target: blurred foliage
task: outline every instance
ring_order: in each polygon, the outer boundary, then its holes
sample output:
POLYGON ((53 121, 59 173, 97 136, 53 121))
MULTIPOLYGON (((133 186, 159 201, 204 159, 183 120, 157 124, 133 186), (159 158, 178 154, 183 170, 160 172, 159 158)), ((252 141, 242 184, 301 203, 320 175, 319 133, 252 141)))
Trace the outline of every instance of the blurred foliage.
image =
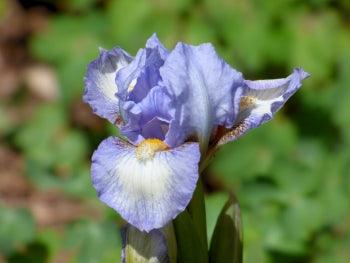
POLYGON ((35 234, 35 224, 33 219, 27 211, 23 210, 19 210, 7 209, 1 206, 0 223, 0 249, 4 254, 9 253, 17 247, 26 243, 32 241, 35 234))
MULTIPOLYGON (((207 214, 208 236, 212 235, 216 220, 225 201, 224 189, 234 191, 240 201, 244 228, 244 258, 246 263, 255 262, 270 263, 285 262, 346 263, 350 257, 350 109, 350 5, 348 0, 280 0, 250 1, 210 0, 72 0, 19 1, 28 10, 40 7, 48 10, 47 23, 44 29, 29 36, 26 46, 32 60, 47 64, 54 68, 60 85, 59 97, 53 102, 40 101, 31 105, 34 113, 18 124, 7 111, 30 102, 32 95, 26 91, 0 104, 0 136, 6 139, 6 146, 21 154, 25 164, 25 176, 38 191, 58 190, 64 196, 75 198, 99 209, 101 216, 93 219, 73 220, 56 229, 50 227, 36 228, 34 217, 27 211, 1 204, 0 221, 0 255, 12 262, 118 262, 120 256, 119 219, 114 212, 97 201, 89 178, 89 159, 93 150, 101 139, 116 130, 112 127, 76 121, 73 116, 84 110, 78 105, 82 95, 84 74, 88 63, 98 55, 98 47, 110 48, 119 45, 134 55, 154 31, 169 49, 179 40, 194 44, 211 41, 223 57, 234 67, 243 72, 248 79, 271 78, 289 75, 294 66, 301 66, 313 75, 274 120, 237 141, 222 148, 207 172, 207 214)), ((0 1, 0 18, 6 11, 5 1, 0 1)))
POLYGON ((117 225, 112 222, 104 222, 97 224, 94 222, 82 222, 69 229, 69 234, 67 242, 64 245, 66 248, 71 250, 72 248, 76 250, 77 258, 72 262, 81 263, 92 263, 96 262, 107 263, 112 263, 120 261, 120 256, 121 244, 119 235, 115 233, 119 233, 117 225))

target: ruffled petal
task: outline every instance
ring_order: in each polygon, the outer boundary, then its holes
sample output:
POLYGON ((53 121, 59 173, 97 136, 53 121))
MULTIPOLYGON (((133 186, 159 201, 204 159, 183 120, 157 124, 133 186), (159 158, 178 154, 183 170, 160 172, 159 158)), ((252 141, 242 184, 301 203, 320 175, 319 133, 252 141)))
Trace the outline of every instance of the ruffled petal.
POLYGON ((127 225, 125 229, 123 229, 122 236, 123 245, 122 250, 122 263, 131 262, 138 262, 161 263, 165 263, 169 262, 168 250, 166 238, 163 232, 159 229, 154 229, 148 233, 139 231, 139 230, 131 225, 127 225))
POLYGON ((303 78, 304 79, 310 75, 301 68, 296 68, 291 75, 283 79, 263 80, 252 81, 248 80, 245 81, 246 86, 241 97, 239 111, 233 128, 220 139, 219 145, 235 140, 250 130, 259 126, 273 118, 274 115, 297 90, 301 87, 303 78))
POLYGON ((195 143, 187 143, 176 148, 172 149, 167 149, 166 144, 159 140, 153 139, 146 140, 136 147, 115 137, 110 137, 103 141, 93 155, 92 160, 92 181, 100 199, 119 213, 125 220, 139 229, 139 230, 148 232, 153 229, 162 227, 185 209, 191 198, 198 179, 198 164, 200 157, 199 146, 195 143))
POLYGON ((126 67, 119 71, 116 77, 116 82, 119 87, 118 96, 122 101, 133 101, 137 103, 143 99, 153 87, 155 87, 160 79, 159 69, 163 64, 168 52, 158 39, 154 33, 146 44, 146 48, 139 50, 134 60, 126 67))
POLYGON ((162 59, 165 60, 168 55, 169 52, 168 51, 164 46, 159 40, 155 32, 147 41, 146 44, 146 48, 153 49, 157 49, 162 59))
POLYGON ((166 89, 158 85, 160 78, 159 69, 163 64, 168 54, 167 50, 158 39, 154 33, 148 40, 146 44, 146 48, 139 50, 134 61, 117 73, 116 79, 119 89, 118 96, 121 101, 121 111, 125 123, 121 128, 122 134, 128 138, 131 142, 135 144, 146 138, 155 138, 164 139, 165 132, 167 131, 167 124, 171 119, 172 106, 169 95, 166 89))
POLYGON ((119 106, 118 100, 115 94, 118 90, 118 88, 115 83, 116 72, 130 63, 132 59, 126 52, 119 48, 115 48, 109 51, 102 49, 100 51, 100 56, 89 64, 84 80, 85 84, 85 88, 83 100, 90 105, 94 112, 101 117, 108 119, 110 122, 115 123, 119 114, 119 106))
POLYGON ((160 70, 163 85, 168 88, 170 94, 174 97, 176 107, 175 118, 171 122, 168 133, 166 137, 166 142, 172 146, 177 145, 185 140, 190 136, 194 136, 198 137, 201 146, 205 148, 212 132, 216 125, 232 126, 237 114, 238 108, 236 102, 243 85, 243 79, 242 74, 233 69, 223 60, 219 57, 211 44, 204 44, 197 46, 191 46, 180 42, 169 55, 160 70))

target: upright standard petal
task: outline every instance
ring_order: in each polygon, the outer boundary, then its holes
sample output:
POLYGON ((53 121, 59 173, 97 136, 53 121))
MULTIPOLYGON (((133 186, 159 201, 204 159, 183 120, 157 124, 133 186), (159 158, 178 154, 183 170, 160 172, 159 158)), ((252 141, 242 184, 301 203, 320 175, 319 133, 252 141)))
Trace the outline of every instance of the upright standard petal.
POLYGON ((127 225, 125 229, 123 229, 122 234, 123 247, 122 250, 122 262, 125 263, 131 262, 146 263, 169 263, 170 261, 168 253, 167 241, 165 236, 163 232, 159 229, 155 229, 147 233, 139 230, 131 225, 127 225))
POLYGON ((301 68, 296 68, 291 75, 283 79, 263 80, 252 81, 248 80, 245 81, 246 86, 240 99, 239 110, 234 126, 221 138, 218 144, 220 145, 235 140, 250 130, 259 126, 273 118, 274 115, 297 90, 301 87, 303 78, 304 79, 310 75, 301 68))
POLYGON ((126 52, 119 48, 115 48, 109 51, 102 49, 100 51, 100 56, 89 64, 84 80, 85 84, 85 88, 83 100, 90 105, 94 112, 101 117, 105 118, 114 123, 115 123, 119 114, 119 106, 118 100, 115 94, 118 90, 115 81, 116 72, 130 63, 132 59, 126 52))
POLYGON ((116 82, 120 88, 118 95, 121 101, 120 105, 122 114, 125 124, 121 128, 121 132, 133 143, 137 143, 146 138, 158 138, 163 140, 170 118, 172 105, 166 89, 158 85, 160 78, 159 69, 163 64, 168 54, 169 53, 154 34, 148 39, 145 49, 141 49, 136 56, 135 60, 126 67, 119 71, 116 77, 116 82))
POLYGON ((213 129, 217 125, 232 126, 234 120, 238 111, 237 103, 235 103, 239 97, 240 88, 243 84, 242 74, 234 70, 223 60, 218 56, 211 44, 204 44, 197 46, 193 46, 182 43, 179 43, 167 58, 164 64, 160 69, 160 74, 162 78, 162 84, 167 87, 175 102, 175 118, 171 121, 166 141, 169 145, 174 146, 191 136, 198 137, 201 147, 205 149, 213 129))
POLYGON ((152 35, 150 39, 148 39, 145 49, 140 49, 135 58, 130 64, 119 72, 118 73, 115 81, 120 89, 118 92, 118 97, 124 101, 133 101, 137 103, 143 99, 153 87, 155 87, 160 79, 159 69, 163 64, 168 52, 155 35, 152 35))
POLYGON ((146 44, 146 48, 155 49, 157 49, 158 50, 160 55, 163 60, 165 60, 169 52, 168 51, 164 46, 159 40, 155 32, 147 41, 146 44))
POLYGON ((103 141, 93 155, 92 160, 92 178, 93 184, 101 200, 114 209, 128 222, 138 228, 139 230, 148 232, 153 229, 162 227, 185 209, 191 198, 198 179, 198 164, 200 157, 199 147, 197 143, 187 143, 176 148, 172 149, 168 149, 167 145, 158 139, 147 139, 140 143, 137 147, 114 137, 110 137, 103 141))

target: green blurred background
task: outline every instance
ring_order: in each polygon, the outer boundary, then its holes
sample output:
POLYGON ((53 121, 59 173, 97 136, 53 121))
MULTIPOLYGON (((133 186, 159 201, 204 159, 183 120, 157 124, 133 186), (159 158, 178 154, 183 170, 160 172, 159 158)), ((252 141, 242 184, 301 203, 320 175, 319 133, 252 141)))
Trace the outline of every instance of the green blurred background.
POLYGON ((263 0, 236 1, 230 0, 171 0, 59 0, 0 0, 0 262, 92 262, 119 262, 121 244, 118 229, 123 223, 116 213, 99 202, 91 185, 89 175, 89 157, 102 139, 118 131, 107 122, 93 115, 89 107, 82 102, 83 78, 88 62, 97 57, 99 47, 109 48, 119 45, 134 55, 154 31, 169 49, 179 40, 194 44, 211 41, 223 57, 249 79, 276 78, 288 75, 294 66, 301 66, 312 75, 274 120, 237 141, 222 148, 204 176, 207 194, 208 232, 210 236, 218 214, 226 198, 223 189, 230 189, 236 193, 241 204, 244 226, 245 263, 305 263, 348 263, 350 258, 350 0, 263 0))

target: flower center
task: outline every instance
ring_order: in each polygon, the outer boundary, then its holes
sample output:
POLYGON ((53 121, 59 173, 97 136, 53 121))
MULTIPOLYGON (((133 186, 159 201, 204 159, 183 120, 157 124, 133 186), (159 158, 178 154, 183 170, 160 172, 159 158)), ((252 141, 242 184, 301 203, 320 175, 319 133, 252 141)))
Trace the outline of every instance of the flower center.
POLYGON ((146 139, 141 142, 137 145, 136 152, 136 156, 138 160, 146 160, 153 159, 154 156, 156 152, 161 151, 168 149, 168 145, 166 144, 162 141, 158 139, 154 138, 149 138, 151 139, 146 139))

